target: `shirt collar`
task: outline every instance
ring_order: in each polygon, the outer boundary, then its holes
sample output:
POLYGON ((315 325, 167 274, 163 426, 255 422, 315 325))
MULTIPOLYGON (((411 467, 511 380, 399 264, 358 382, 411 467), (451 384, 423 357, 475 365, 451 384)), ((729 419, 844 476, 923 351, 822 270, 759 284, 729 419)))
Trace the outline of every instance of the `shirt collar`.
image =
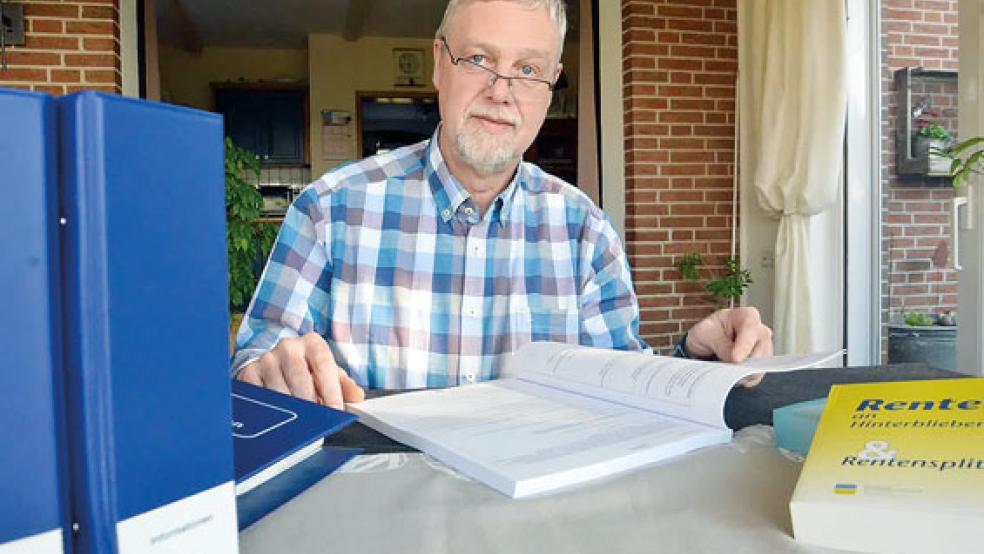
MULTIPOLYGON (((425 174, 429 184, 436 203, 438 217, 446 223, 453 219, 460 208, 471 198, 470 194, 450 172, 449 168, 442 155, 439 145, 439 138, 442 125, 439 124, 431 138, 425 153, 425 174)), ((492 221, 497 221, 501 224, 505 224, 518 188, 525 182, 528 173, 525 164, 521 162, 510 183, 495 199, 490 207, 492 221)))

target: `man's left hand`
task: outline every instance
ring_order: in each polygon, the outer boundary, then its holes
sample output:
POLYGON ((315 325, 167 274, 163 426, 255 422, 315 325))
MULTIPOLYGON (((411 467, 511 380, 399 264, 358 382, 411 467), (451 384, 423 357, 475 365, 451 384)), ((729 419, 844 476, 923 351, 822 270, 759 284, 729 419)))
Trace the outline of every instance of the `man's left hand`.
MULTIPOLYGON (((740 307, 731 309, 722 309, 715 312, 695 325, 688 333, 686 344, 687 352, 692 356, 705 358, 715 356, 721 361, 739 363, 749 358, 773 356, 772 330, 762 323, 758 310, 753 307, 740 307)), ((742 379, 739 384, 749 388, 760 383, 765 374, 759 373, 742 379)))

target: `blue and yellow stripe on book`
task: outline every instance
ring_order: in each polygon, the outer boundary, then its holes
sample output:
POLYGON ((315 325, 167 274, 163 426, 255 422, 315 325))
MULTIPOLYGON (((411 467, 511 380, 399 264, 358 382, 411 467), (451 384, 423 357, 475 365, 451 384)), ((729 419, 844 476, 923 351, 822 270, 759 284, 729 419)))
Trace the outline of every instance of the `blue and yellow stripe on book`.
POLYGON ((853 483, 836 483, 834 486, 834 494, 841 495, 852 495, 856 494, 857 490, 857 485, 853 483))

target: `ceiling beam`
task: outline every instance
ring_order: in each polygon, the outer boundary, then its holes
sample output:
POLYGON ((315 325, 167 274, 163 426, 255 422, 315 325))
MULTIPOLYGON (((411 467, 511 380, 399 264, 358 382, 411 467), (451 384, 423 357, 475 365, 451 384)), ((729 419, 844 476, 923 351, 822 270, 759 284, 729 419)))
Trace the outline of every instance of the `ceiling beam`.
POLYGON ((182 49, 191 53, 200 54, 203 48, 199 33, 195 24, 180 0, 163 0, 168 2, 170 6, 170 13, 173 14, 173 20, 176 25, 175 36, 178 40, 177 46, 182 49))
POLYGON ((360 38, 364 29, 365 23, 372 8, 373 0, 348 0, 345 21, 342 36, 346 41, 355 41, 360 38))

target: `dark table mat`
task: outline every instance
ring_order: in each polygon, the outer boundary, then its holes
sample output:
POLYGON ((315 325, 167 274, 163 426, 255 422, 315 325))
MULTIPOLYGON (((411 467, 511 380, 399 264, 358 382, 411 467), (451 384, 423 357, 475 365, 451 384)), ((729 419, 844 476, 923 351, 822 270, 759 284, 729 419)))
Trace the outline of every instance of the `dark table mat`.
MULTIPOLYGON (((930 368, 920 362, 885 366, 818 369, 803 370, 769 374, 758 387, 748 389, 740 387, 732 390, 725 402, 724 415, 727 425, 734 430, 757 424, 772 425, 772 409, 795 403, 827 396, 831 384, 956 378, 967 376, 947 371, 930 368)), ((357 422, 328 438, 326 444, 334 446, 363 448, 366 454, 402 452, 415 452, 416 449, 395 441, 357 422)), ((401 391, 368 390, 367 398, 396 394, 401 391)))

